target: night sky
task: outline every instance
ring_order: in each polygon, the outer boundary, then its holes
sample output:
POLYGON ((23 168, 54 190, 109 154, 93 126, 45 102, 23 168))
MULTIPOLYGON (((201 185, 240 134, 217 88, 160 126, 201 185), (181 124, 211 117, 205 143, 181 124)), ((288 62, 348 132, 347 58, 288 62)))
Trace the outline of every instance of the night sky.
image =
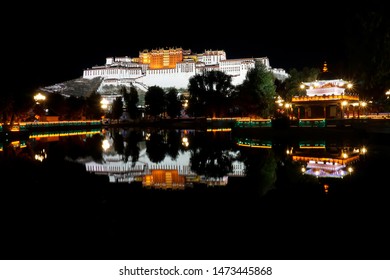
POLYGON ((34 4, 21 10, 16 7, 9 10, 11 20, 2 19, 3 39, 3 60, 7 74, 3 78, 7 83, 6 87, 13 92, 22 91, 32 91, 40 86, 46 86, 81 77, 84 69, 97 65, 104 65, 107 56, 123 56, 136 57, 141 50, 169 47, 179 47, 197 52, 202 52, 207 49, 226 50, 227 58, 268 57, 272 68, 284 68, 288 72, 291 68, 320 67, 326 60, 331 71, 345 64, 345 48, 344 39, 346 23, 353 15, 342 8, 322 8, 316 7, 310 10, 303 6, 288 7, 276 4, 265 7, 256 7, 241 0, 242 6, 227 7, 223 4, 193 3, 189 6, 176 8, 175 4, 171 3, 158 7, 153 4, 142 3, 136 6, 124 7, 117 3, 112 2, 102 5, 95 3, 88 7, 68 4, 49 6, 34 4))

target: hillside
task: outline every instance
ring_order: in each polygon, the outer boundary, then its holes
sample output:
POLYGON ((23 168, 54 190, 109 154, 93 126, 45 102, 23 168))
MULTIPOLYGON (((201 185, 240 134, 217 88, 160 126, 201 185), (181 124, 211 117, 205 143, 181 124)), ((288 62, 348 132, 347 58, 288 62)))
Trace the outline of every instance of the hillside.
POLYGON ((98 77, 93 79, 89 79, 79 78, 67 81, 50 86, 40 88, 39 90, 45 93, 59 93, 67 97, 71 96, 84 97, 88 97, 91 93, 96 92, 102 82, 102 78, 98 77))

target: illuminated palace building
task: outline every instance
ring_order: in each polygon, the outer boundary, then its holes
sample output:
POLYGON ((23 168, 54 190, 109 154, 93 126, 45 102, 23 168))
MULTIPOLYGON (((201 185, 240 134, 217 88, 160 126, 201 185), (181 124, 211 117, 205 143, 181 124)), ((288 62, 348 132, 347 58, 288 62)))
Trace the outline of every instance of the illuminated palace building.
POLYGON ((139 56, 134 58, 126 57, 110 57, 106 58, 106 64, 102 66, 97 66, 84 70, 82 78, 91 79, 102 76, 103 80, 100 89, 106 85, 133 85, 145 90, 150 86, 159 86, 163 88, 174 87, 178 89, 187 89, 189 78, 196 74, 206 71, 219 70, 231 76, 233 85, 238 85, 244 81, 247 71, 255 66, 256 60, 264 64, 274 75, 278 79, 283 80, 289 76, 283 69, 271 68, 267 57, 253 58, 227 59, 225 51, 219 50, 208 50, 199 54, 179 48, 163 48, 165 49, 146 50, 139 52, 139 56))
POLYGON ((296 96, 292 98, 292 103, 297 109, 297 116, 299 119, 316 118, 325 118, 323 119, 358 117, 366 105, 365 101, 360 103, 358 95, 353 92, 353 85, 349 82, 342 79, 334 78, 328 70, 326 62, 325 62, 322 72, 317 80, 312 82, 303 82, 301 85, 301 89, 306 91, 304 96, 296 96))

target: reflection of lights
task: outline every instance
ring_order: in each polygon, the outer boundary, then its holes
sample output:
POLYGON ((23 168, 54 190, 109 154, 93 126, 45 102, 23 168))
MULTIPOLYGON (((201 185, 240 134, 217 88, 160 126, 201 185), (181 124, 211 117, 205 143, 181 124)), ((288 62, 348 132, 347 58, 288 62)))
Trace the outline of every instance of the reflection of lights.
POLYGON ((108 140, 106 139, 105 138, 102 142, 102 147, 105 152, 110 146, 110 144, 108 140))
POLYGON ((146 141, 149 141, 150 139, 151 134, 150 133, 146 133, 145 138, 146 141))
POLYGON ((329 185, 325 184, 324 184, 323 188, 324 186, 324 192, 327 193, 328 193, 329 187, 329 185))
POLYGON ((35 160, 42 162, 47 156, 47 154, 44 148, 39 154, 35 154, 34 159, 35 157, 35 160))
POLYGON ((364 147, 362 147, 361 150, 361 154, 366 154, 367 153, 367 149, 364 147))
POLYGON ((189 145, 189 141, 187 137, 185 136, 183 137, 182 138, 182 145, 186 147, 190 146, 189 145))
POLYGON ((319 170, 315 171, 315 175, 317 176, 321 173, 318 171, 319 170))
POLYGON ((287 149, 286 152, 287 155, 289 155, 293 154, 293 148, 289 149, 287 149))

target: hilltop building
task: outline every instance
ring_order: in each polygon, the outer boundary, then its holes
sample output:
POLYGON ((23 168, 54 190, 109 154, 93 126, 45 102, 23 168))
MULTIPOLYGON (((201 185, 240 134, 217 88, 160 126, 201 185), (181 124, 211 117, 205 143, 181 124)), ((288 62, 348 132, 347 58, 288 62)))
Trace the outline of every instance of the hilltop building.
POLYGON ((178 89, 186 89, 190 78, 196 74, 206 71, 219 70, 231 76, 233 85, 237 85, 243 82, 249 69, 253 69, 257 61, 265 65, 274 75, 276 79, 285 80, 288 76, 284 69, 276 68, 271 68, 268 57, 254 58, 228 59, 224 50, 207 50, 199 54, 180 48, 164 48, 162 49, 144 50, 139 53, 138 57, 107 57, 105 65, 88 68, 83 71, 83 78, 90 79, 101 77, 103 80, 97 92, 103 92, 105 86, 118 86, 123 85, 128 86, 133 85, 143 90, 147 90, 149 86, 159 86, 163 88, 174 87, 178 89))

